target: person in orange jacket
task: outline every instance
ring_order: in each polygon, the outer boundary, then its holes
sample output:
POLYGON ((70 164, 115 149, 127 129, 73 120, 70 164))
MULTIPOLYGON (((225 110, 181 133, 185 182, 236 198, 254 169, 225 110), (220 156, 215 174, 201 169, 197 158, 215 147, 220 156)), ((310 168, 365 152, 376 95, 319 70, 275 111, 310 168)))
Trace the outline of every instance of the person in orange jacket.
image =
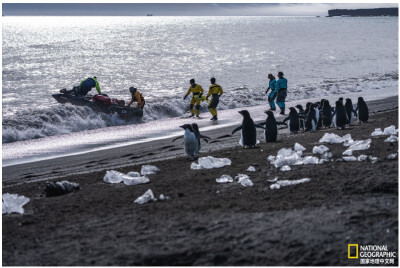
POLYGON ((143 95, 134 87, 130 87, 129 90, 132 96, 132 98, 128 105, 127 104, 128 108, 135 100, 137 103, 137 108, 143 109, 144 105, 145 105, 145 101, 143 95))

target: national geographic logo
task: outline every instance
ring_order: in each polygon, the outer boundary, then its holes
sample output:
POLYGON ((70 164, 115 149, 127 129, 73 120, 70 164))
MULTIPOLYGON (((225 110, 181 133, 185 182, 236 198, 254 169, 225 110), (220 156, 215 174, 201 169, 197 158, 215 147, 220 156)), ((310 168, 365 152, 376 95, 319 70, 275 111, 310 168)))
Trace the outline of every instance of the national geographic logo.
POLYGON ((377 265, 384 264, 394 264, 394 261, 397 256, 397 251, 389 251, 388 246, 386 245, 366 245, 352 244, 348 244, 348 259, 359 259, 361 264, 373 264, 377 265))

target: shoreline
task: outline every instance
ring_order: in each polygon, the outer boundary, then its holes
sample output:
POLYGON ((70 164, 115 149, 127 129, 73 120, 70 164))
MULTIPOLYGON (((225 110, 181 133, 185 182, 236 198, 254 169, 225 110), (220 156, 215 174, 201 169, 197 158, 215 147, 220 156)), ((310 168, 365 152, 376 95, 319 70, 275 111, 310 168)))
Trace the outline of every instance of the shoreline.
MULTIPOLYGON (((153 141, 107 149, 86 153, 55 158, 51 159, 32 162, 2 167, 3 177, 3 188, 12 185, 30 182, 58 179, 71 174, 78 175, 99 171, 103 171, 132 165, 136 165, 184 156, 183 148, 180 140, 172 143, 173 136, 153 141)), ((213 140, 208 144, 202 141, 202 149, 200 152, 200 157, 209 152, 222 149, 237 146, 239 137, 235 135, 233 137, 222 139, 224 140, 213 140)), ((378 100, 368 101, 370 113, 374 113, 390 109, 394 109, 398 107, 398 96, 378 100)), ((201 126, 200 128, 203 134, 214 138, 231 132, 234 127, 229 126, 203 131, 201 126)), ((279 135, 288 133, 287 127, 284 127, 279 130, 279 135)), ((258 130, 258 138, 262 137, 262 130, 258 130)), ((282 120, 282 117, 276 120, 282 120)), ((193 124, 193 121, 188 122, 193 124)))
MULTIPOLYGON (((398 143, 391 144, 383 141, 388 137, 372 138, 371 147, 363 151, 356 151, 354 155, 366 154, 381 159, 376 163, 366 161, 347 162, 339 161, 345 148, 342 144, 325 144, 333 155, 334 160, 319 165, 291 166, 292 171, 282 172, 267 161, 268 155, 275 155, 279 149, 292 147, 296 141, 306 148, 305 155, 315 155, 310 152, 325 133, 350 134, 354 140, 368 139, 375 128, 383 128, 393 124, 398 128, 398 109, 371 114, 368 124, 356 124, 343 130, 328 129, 315 132, 292 135, 281 135, 276 143, 261 143, 258 148, 245 150, 237 145, 238 136, 234 136, 226 149, 205 151, 201 156, 225 157, 231 159, 233 165, 217 169, 205 170, 190 170, 190 162, 183 155, 153 163, 161 170, 158 174, 149 175, 150 183, 132 186, 122 184, 107 184, 103 182, 105 172, 99 170, 84 174, 69 174, 62 179, 80 184, 81 190, 65 195, 47 198, 43 194, 45 182, 41 181, 3 187, 3 192, 19 193, 32 199, 25 207, 25 215, 3 215, 3 265, 52 265, 138 266, 177 265, 304 265, 360 265, 360 260, 348 260, 347 255, 347 244, 386 244, 390 251, 398 251, 398 160, 386 160, 386 156, 398 151, 398 143), (214 180, 224 174, 247 174, 254 183, 253 187, 244 187, 237 183, 219 184, 214 180), (157 197, 161 194, 168 196, 169 200, 139 205, 132 202, 147 190, 151 189, 157 197), (310 182, 298 185, 283 187, 277 190, 270 189, 271 183, 267 181, 276 177, 280 180, 293 180, 310 177, 310 182), (251 165, 255 167, 255 172, 245 171, 251 165)), ((145 157, 139 159, 127 166, 116 169, 121 172, 140 171, 139 161, 145 161, 145 157)), ((398 265, 398 258, 394 258, 394 265, 398 265)))

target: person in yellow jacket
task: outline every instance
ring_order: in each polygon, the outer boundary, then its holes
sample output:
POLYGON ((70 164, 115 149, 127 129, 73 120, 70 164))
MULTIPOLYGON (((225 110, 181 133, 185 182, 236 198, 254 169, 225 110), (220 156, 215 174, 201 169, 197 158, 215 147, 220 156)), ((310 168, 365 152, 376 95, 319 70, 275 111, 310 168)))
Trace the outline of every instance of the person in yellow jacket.
POLYGON ((220 85, 216 84, 216 79, 214 78, 210 78, 211 86, 209 87, 209 91, 206 98, 208 101, 209 96, 212 95, 210 102, 209 100, 209 105, 208 107, 213 117, 212 116, 211 120, 218 120, 217 116, 217 112, 216 107, 217 107, 219 102, 219 98, 223 93, 222 87, 220 85))
POLYGON ((131 100, 127 106, 129 107, 135 100, 137 103, 137 108, 143 109, 144 105, 145 105, 145 101, 143 95, 134 87, 130 87, 129 90, 132 96, 131 100))
POLYGON ((193 117, 195 114, 196 112, 196 117, 199 117, 200 111, 200 107, 201 97, 204 91, 202 87, 200 85, 196 84, 194 79, 191 79, 190 82, 191 85, 188 90, 186 94, 183 99, 185 100, 190 93, 194 94, 192 96, 192 98, 190 104, 190 108, 191 116, 189 117, 193 117))

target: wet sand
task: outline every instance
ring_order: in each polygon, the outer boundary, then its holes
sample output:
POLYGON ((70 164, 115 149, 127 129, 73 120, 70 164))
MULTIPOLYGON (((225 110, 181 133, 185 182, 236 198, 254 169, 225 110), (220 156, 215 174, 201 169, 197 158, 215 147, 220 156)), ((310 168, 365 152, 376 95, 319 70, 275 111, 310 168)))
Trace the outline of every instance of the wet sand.
MULTIPOLYGON (((232 160, 232 165, 218 169, 204 170, 190 170, 190 162, 184 157, 181 142, 160 141, 135 147, 115 149, 103 152, 3 168, 3 192, 16 193, 30 197, 31 201, 26 205, 24 215, 3 215, 3 265, 177 265, 359 265, 359 260, 347 260, 347 244, 366 244, 387 245, 390 251, 398 251, 398 160, 386 160, 385 156, 398 151, 398 144, 384 143, 385 137, 373 138, 370 149, 355 152, 354 155, 364 154, 379 157, 379 163, 338 161, 346 147, 341 144, 327 145, 334 156, 333 161, 318 165, 293 166, 291 171, 281 172, 267 161, 268 155, 275 155, 280 148, 292 147, 296 141, 308 149, 304 155, 311 155, 312 148, 325 133, 351 134, 354 139, 367 139, 375 128, 384 128, 392 124, 398 127, 398 109, 386 110, 397 107, 397 101, 392 100, 396 104, 390 107, 382 102, 370 103, 370 108, 374 111, 368 124, 356 124, 344 130, 331 129, 294 135, 282 134, 277 142, 269 144, 261 143, 258 148, 245 150, 238 146, 239 135, 205 145, 201 156, 227 157, 232 160), (127 186, 123 184, 112 185, 102 182, 106 170, 115 169, 122 172, 139 171, 142 163, 151 163, 161 169, 160 173, 149 175, 150 184, 127 186), (80 183, 81 191, 57 197, 46 198, 43 193, 45 181, 51 178, 58 181, 65 180, 80 183), (237 183, 217 184, 214 180, 224 174, 234 176, 240 173, 248 174, 255 186, 244 187, 237 183), (269 179, 276 178, 292 180, 310 177, 310 182, 271 191, 269 179), (169 196, 170 200, 139 205, 132 202, 150 188, 157 197, 161 194, 169 196), (255 166, 257 172, 245 172, 250 165, 255 166)), ((204 134, 214 137, 225 134, 210 132, 204 134)))

